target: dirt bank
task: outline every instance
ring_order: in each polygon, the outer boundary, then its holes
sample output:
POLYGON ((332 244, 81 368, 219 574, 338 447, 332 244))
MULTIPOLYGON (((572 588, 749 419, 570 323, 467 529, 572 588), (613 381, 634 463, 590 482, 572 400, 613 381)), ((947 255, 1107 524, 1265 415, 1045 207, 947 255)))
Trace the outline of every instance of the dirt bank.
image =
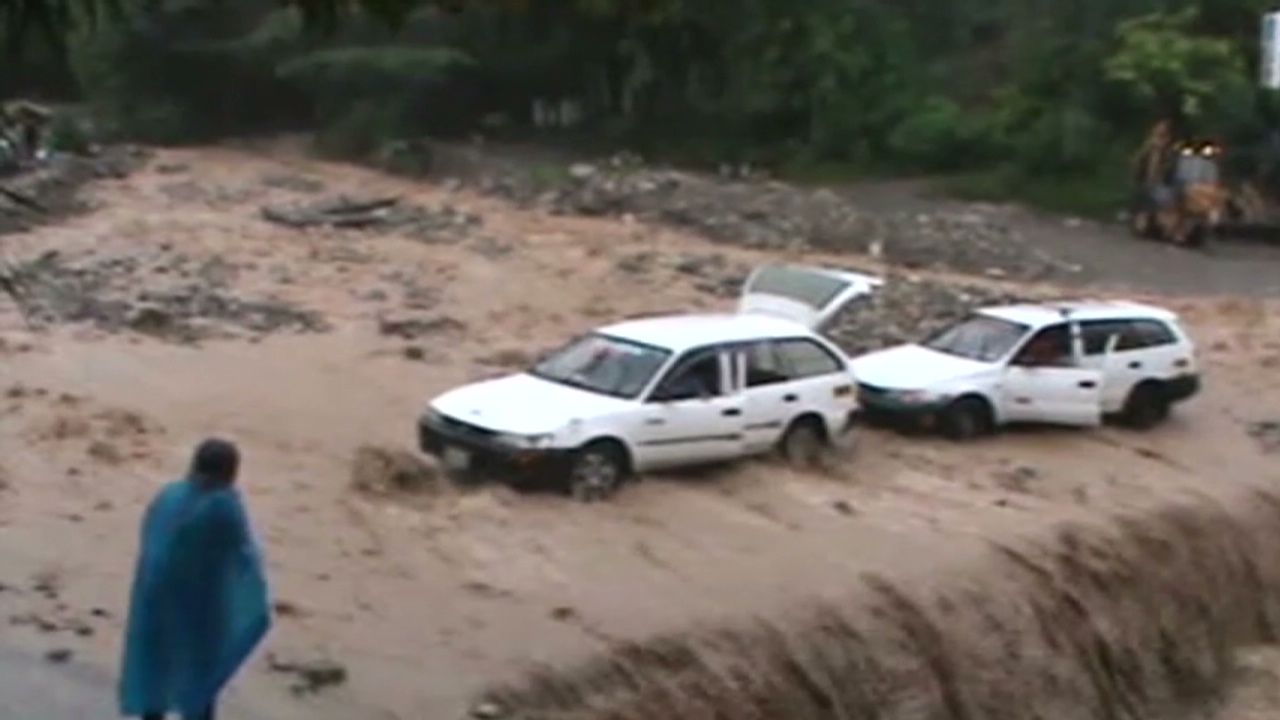
MULTIPOLYGON (((1206 391, 1153 433, 1045 431, 1012 432, 968 447, 871 430, 846 461, 825 474, 799 473, 766 462, 648 479, 607 504, 584 508, 556 496, 520 496, 496 487, 455 488, 412 470, 413 482, 353 486, 353 467, 367 445, 412 452, 413 421, 428 397, 459 382, 507 371, 575 331, 633 314, 731 307, 736 284, 755 263, 782 258, 883 270, 875 257, 744 248, 643 222, 560 216, 446 186, 416 183, 298 157, 206 149, 165 153, 138 174, 96 183, 87 195, 98 211, 3 239, 6 254, 33 273, 34 324, 0 299, 0 610, 6 639, 36 657, 63 648, 75 655, 53 672, 114 668, 140 509, 158 484, 181 472, 193 441, 215 432, 239 440, 246 454, 244 487, 269 560, 279 619, 266 651, 237 682, 235 699, 251 718, 326 720, 457 717, 492 680, 518 678, 534 662, 570 666, 619 646, 690 626, 732 625, 742 617, 767 616, 788 632, 807 626, 801 608, 815 599, 877 606, 862 574, 882 577, 934 614, 932 577, 958 605, 957 638, 980 629, 955 589, 978 583, 993 542, 1020 549, 1064 521, 1091 525, 1100 517, 1247 493, 1275 472, 1269 427, 1280 404, 1280 314, 1272 301, 1218 297, 1161 298, 1182 311, 1201 342, 1206 391), (288 226, 265 219, 262 207, 292 207, 339 195, 398 196, 399 220, 360 227, 288 226), (293 694, 301 678, 324 678, 316 693, 293 694), (429 218, 470 218, 444 229, 429 218)), ((844 325, 850 348, 909 336, 927 316, 992 294, 1056 292, 1055 288, 983 281, 971 293, 945 274, 919 272, 926 289, 898 295, 878 308, 875 326, 844 325)), ((999 574, 997 587, 1030 585, 1024 574, 999 574)))
POLYGON ((881 575, 865 575, 862 592, 843 603, 818 607, 789 622, 764 621, 666 636, 619 647, 587 666, 533 675, 525 685, 492 691, 481 706, 509 717, 531 719, 608 718, 919 718, 976 719, 1174 717, 1220 698, 1236 675, 1234 652, 1243 646, 1275 641, 1280 605, 1280 494, 1259 491, 1232 508, 1207 502, 1118 519, 1113 527, 1076 525, 1060 528, 1052 540, 993 543, 994 560, 961 580, 906 583, 881 575))

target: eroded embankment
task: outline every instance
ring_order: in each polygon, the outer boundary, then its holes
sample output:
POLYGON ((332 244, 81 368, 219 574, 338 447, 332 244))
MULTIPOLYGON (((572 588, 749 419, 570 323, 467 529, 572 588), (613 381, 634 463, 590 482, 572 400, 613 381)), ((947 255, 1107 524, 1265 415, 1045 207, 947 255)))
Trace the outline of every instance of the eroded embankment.
POLYGON ((626 646, 579 668, 539 672, 519 684, 494 690, 484 710, 503 717, 611 720, 673 719, 796 720, 836 718, 1047 719, 1151 717, 1193 707, 1223 690, 1231 674, 1233 650, 1241 645, 1273 641, 1280 602, 1280 495, 1259 491, 1230 506, 1210 502, 1171 507, 1139 517, 1120 517, 1111 525, 1061 527, 1048 542, 995 546, 993 564, 953 582, 899 583, 877 575, 864 578, 867 594, 842 607, 818 607, 795 621, 765 622, 660 638, 626 646))

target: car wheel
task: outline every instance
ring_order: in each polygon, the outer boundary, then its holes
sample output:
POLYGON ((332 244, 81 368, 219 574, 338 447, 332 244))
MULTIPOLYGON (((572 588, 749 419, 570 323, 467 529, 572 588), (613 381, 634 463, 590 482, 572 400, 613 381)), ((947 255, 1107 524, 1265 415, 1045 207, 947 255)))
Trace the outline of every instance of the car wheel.
POLYGON ((971 440, 987 433, 991 430, 992 423, 989 410, 983 401, 970 397, 955 401, 944 410, 941 417, 941 427, 944 434, 952 440, 961 441, 971 440))
POLYGON ((574 498, 582 502, 591 502, 608 498, 620 487, 626 476, 626 462, 624 452, 612 442, 596 442, 584 446, 575 453, 570 466, 569 477, 569 491, 574 498))
POLYGON ((818 421, 812 418, 803 418, 793 422, 782 438, 779 446, 781 454, 786 461, 798 467, 813 468, 822 464, 827 450, 827 441, 818 421))
POLYGON ((1122 414, 1126 424, 1135 429, 1149 429, 1164 421, 1168 416, 1170 408, 1169 403, 1157 385, 1150 383, 1143 383, 1132 390, 1127 400, 1122 414))

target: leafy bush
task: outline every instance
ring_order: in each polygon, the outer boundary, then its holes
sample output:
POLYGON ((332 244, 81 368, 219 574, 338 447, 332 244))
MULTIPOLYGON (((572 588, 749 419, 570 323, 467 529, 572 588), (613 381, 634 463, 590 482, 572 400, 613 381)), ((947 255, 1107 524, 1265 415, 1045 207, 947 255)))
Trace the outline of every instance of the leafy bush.
MULTIPOLYGON (((71 48, 70 61, 88 102, 101 125, 112 135, 159 143, 199 142, 227 135, 290 125, 307 103, 274 75, 271 55, 281 51, 279 36, 272 34, 225 39, 199 29, 213 9, 160 6, 121 23, 104 26, 78 40, 71 48)), ((274 20, 266 23, 280 32, 288 32, 284 21, 274 20)))
POLYGON ((394 105, 389 106, 381 102, 367 100, 357 102, 320 128, 316 137, 317 150, 332 157, 347 159, 368 159, 388 140, 406 135, 406 124, 402 110, 394 105))
POLYGON ((1070 103, 1065 103, 1059 107, 1047 109, 1026 128, 1013 138, 1017 164, 1026 172, 1036 174, 1076 173, 1093 167, 1108 147, 1110 140, 1107 127, 1093 114, 1086 109, 1070 103))
POLYGON ((91 144, 90 133, 78 117, 68 112, 59 112, 53 118, 50 125, 48 137, 48 144, 51 150, 59 152, 82 155, 87 154, 91 144))
POLYGON ((905 118, 889 135, 888 147, 900 160, 913 167, 929 170, 956 170, 989 159, 993 144, 990 130, 982 116, 970 111, 966 111, 953 101, 943 97, 934 96, 927 99, 905 118))

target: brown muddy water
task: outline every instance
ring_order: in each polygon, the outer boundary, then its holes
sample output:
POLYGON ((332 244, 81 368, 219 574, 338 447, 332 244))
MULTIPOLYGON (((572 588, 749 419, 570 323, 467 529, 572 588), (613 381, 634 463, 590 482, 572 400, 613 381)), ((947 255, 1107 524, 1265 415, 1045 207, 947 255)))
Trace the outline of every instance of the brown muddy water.
MULTIPOLYGON (((911 718, 1173 718, 1175 708, 1220 720, 1280 717, 1280 702, 1269 702, 1277 577, 1280 397, 1280 305, 1253 297, 1155 297, 1181 311, 1201 343, 1206 390, 1154 433, 1122 430, 1010 432, 969 446, 869 430, 846 460, 821 473, 793 471, 774 463, 746 463, 705 474, 654 477, 597 506, 441 482, 413 497, 372 497, 352 485, 353 460, 370 444, 412 453, 413 421, 427 398, 461 382, 509 371, 576 331, 633 314, 732 307, 736 285, 752 265, 781 258, 878 269, 868 258, 742 249, 636 221, 555 215, 443 187, 267 152, 164 150, 146 170, 92 186, 92 213, 0 240, 6 258, 29 270, 31 318, 0 299, 0 575, 3 642, 41 654, 60 647, 75 651, 74 665, 110 676, 117 661, 139 514, 158 484, 181 472, 191 444, 209 432, 230 435, 246 450, 244 489, 265 547, 280 614, 263 654, 237 678, 228 702, 254 720, 454 720, 487 697, 485 710, 530 718, 911 718), (396 196, 419 211, 378 229, 293 228, 264 220, 263 208, 368 194, 396 196), (344 666, 346 682, 300 698, 278 666, 311 662, 344 666)), ((1274 277, 1274 267, 1218 264, 1204 271, 1274 277)))
POLYGON ((1051 543, 994 544, 995 562, 964 580, 939 587, 901 585, 880 575, 864 575, 865 593, 847 604, 821 606, 790 622, 763 621, 662 637, 627 645, 575 669, 537 672, 521 683, 491 690, 481 711, 515 711, 511 716, 533 720, 677 718, 702 719, 944 718, 948 720, 1199 717, 1233 720, 1276 715, 1274 656, 1257 651, 1241 657, 1241 648, 1275 641, 1280 599, 1280 494, 1258 491, 1233 508, 1206 504, 1170 507, 1154 514, 1120 519, 1114 527, 1065 526, 1051 543))

